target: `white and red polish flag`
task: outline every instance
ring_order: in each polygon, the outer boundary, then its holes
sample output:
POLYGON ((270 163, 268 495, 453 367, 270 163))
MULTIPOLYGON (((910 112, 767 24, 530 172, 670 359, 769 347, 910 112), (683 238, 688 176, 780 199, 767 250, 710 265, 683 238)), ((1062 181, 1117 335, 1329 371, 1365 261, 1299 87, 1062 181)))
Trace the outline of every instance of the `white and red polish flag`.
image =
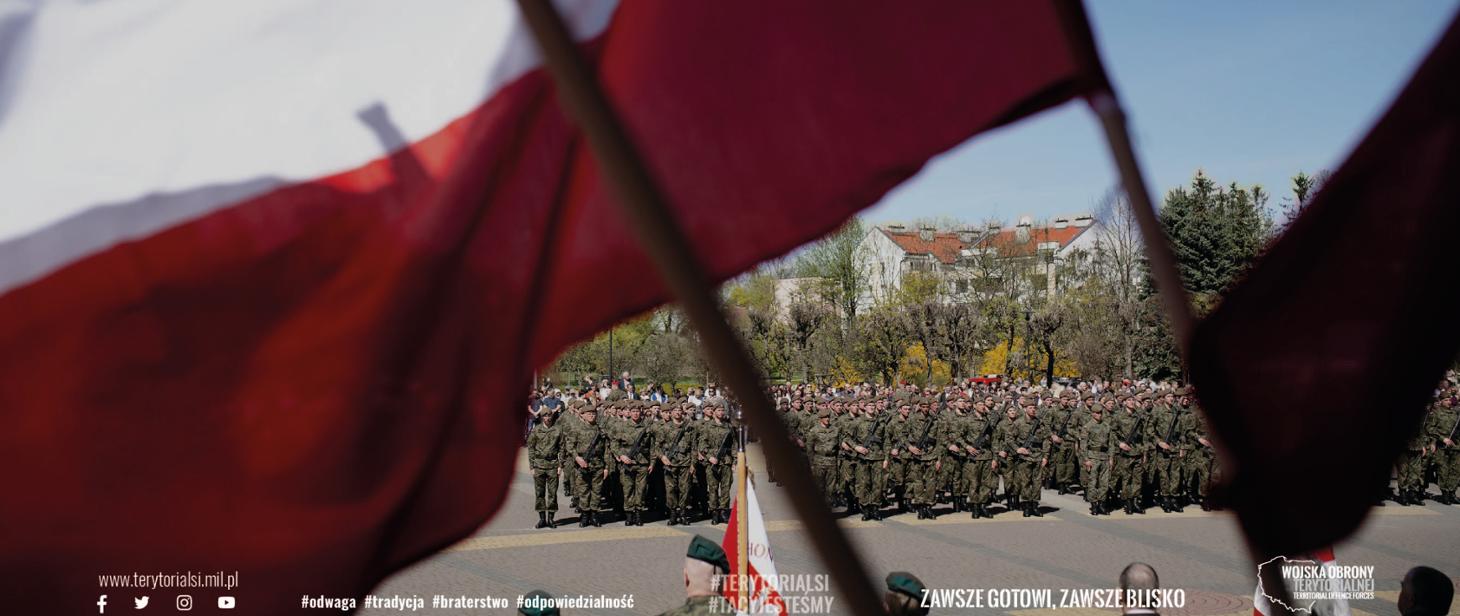
MULTIPOLYGON (((301 595, 360 597, 390 573, 463 538, 498 510, 511 479, 530 374, 571 343, 668 299, 554 92, 512 3, 493 0, 257 0, 229 3, 170 0, 57 1, 0 3, 0 453, 0 585, 9 609, 22 613, 79 612, 133 573, 239 572, 238 604, 258 613, 289 613, 301 595)), ((838 227, 937 155, 976 134, 1070 99, 1090 87, 1052 2, 627 2, 563 0, 557 3, 711 275, 720 281, 838 227)))
MULTIPOLYGON (((1321 599, 1294 599, 1295 603, 1288 611, 1273 605, 1269 597, 1276 597, 1276 593, 1264 592, 1263 580, 1259 579, 1253 600, 1253 616, 1274 616, 1285 615, 1289 613, 1310 616, 1351 616, 1351 611, 1347 599, 1340 597, 1333 597, 1321 599)), ((1325 548, 1296 559, 1304 564, 1312 564, 1330 571, 1339 566, 1332 548, 1325 548)), ((1261 566, 1280 566, 1295 559, 1274 558, 1261 566)), ((1340 592, 1338 575, 1330 576, 1330 591, 1336 594, 1340 592)))
POLYGON ((788 615, 787 607, 779 585, 779 579, 775 566, 762 513, 756 497, 753 483, 747 483, 745 508, 737 499, 732 505, 726 533, 722 541, 722 547, 727 554, 730 566, 730 579, 736 579, 735 583, 721 586, 721 594, 734 605, 738 605, 740 594, 740 584, 745 584, 748 591, 749 606, 738 606, 739 613, 788 615), (743 514, 746 518, 746 550, 747 556, 746 579, 741 580, 734 578, 739 570, 739 518, 743 514))

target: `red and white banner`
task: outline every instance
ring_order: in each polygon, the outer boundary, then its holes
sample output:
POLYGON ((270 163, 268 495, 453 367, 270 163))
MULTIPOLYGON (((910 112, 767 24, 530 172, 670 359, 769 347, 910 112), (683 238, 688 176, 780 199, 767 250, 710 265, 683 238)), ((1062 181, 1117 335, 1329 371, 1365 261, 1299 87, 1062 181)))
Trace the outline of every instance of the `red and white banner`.
MULTIPOLYGON (((513 3, 495 0, 254 0, 234 4, 172 0, 59 0, 0 5, 0 452, 0 483, 12 497, 0 509, 0 574, 12 612, 73 613, 89 607, 100 575, 135 572, 239 572, 239 609, 259 613, 292 613, 300 596, 361 597, 387 575, 470 534, 498 509, 510 484, 531 373, 573 343, 669 298, 624 220, 578 131, 565 116, 513 3)), ((1052 3, 846 3, 830 0, 790 3, 556 1, 711 277, 720 281, 837 228, 937 155, 976 134, 1067 100, 1085 86, 1052 3)))
POLYGON ((756 497, 753 482, 746 485, 746 506, 743 511, 738 499, 733 503, 726 533, 722 542, 722 547, 729 557, 730 573, 733 578, 739 570, 739 516, 745 515, 748 559, 747 578, 722 587, 722 595, 734 604, 739 602, 739 584, 744 583, 749 590, 749 606, 738 606, 741 613, 786 616, 787 608, 778 586, 779 581, 762 514, 756 497))

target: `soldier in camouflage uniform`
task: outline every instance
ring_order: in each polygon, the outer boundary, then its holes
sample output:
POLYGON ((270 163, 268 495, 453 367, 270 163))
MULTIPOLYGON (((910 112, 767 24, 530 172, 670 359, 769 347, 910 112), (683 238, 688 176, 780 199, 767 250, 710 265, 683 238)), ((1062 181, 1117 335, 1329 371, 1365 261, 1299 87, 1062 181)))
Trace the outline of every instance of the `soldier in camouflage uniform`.
POLYGON ((897 503, 899 512, 908 511, 912 496, 908 491, 908 468, 913 455, 905 449, 904 443, 914 436, 908 433, 918 424, 912 413, 914 403, 912 399, 904 397, 896 401, 897 415, 887 420, 886 436, 889 449, 886 461, 885 482, 890 488, 897 503))
MULTIPOLYGON (((854 425, 851 437, 847 442, 858 457, 856 488, 859 507, 865 520, 881 520, 881 509, 886 490, 885 475, 887 464, 886 444, 887 414, 880 417, 874 416, 863 418, 854 425)), ((870 411, 876 407, 869 406, 864 409, 870 411)))
POLYGON ((1084 469, 1084 478, 1085 500, 1089 503, 1091 516, 1108 514, 1106 508, 1111 482, 1111 456, 1116 447, 1115 433, 1110 423, 1104 421, 1105 408, 1099 405, 1091 405, 1090 410, 1090 418, 1078 429, 1078 453, 1084 469))
POLYGON ((1154 414, 1154 425, 1160 430, 1154 443, 1155 447, 1151 452, 1154 469, 1154 478, 1159 506, 1166 512, 1180 511, 1183 507, 1178 501, 1183 476, 1184 460, 1188 447, 1187 436, 1190 426, 1190 417, 1183 407, 1177 403, 1174 391, 1168 391, 1157 406, 1158 412, 1154 414))
POLYGON ((591 525, 598 526, 597 513, 606 510, 603 505, 604 483, 609 474, 608 468, 611 463, 606 438, 597 422, 597 409, 591 405, 584 405, 582 413, 583 425, 579 429, 564 435, 564 458, 571 458, 573 474, 577 476, 577 500, 579 508, 579 527, 585 527, 591 525))
POLYGON ((1142 462, 1145 454, 1151 428, 1149 420, 1139 409, 1140 402, 1135 396, 1123 395, 1118 400, 1123 409, 1113 417, 1112 426, 1116 433, 1117 444, 1112 467, 1112 486, 1116 497, 1123 501, 1125 512, 1129 514, 1144 514, 1140 501, 1143 476, 1142 462))
POLYGON ((835 479, 838 453, 840 449, 841 436, 837 428, 831 424, 831 411, 823 408, 818 415, 816 424, 811 427, 804 438, 806 450, 810 463, 813 480, 829 504, 834 499, 835 479))
MULTIPOLYGON (((571 455, 560 455, 560 475, 564 493, 569 495, 571 508, 581 515, 581 506, 579 502, 579 475, 571 455)), ((560 414, 558 422, 564 443, 569 442, 574 434, 584 429, 584 423, 581 417, 582 410, 586 403, 581 399, 575 399, 564 407, 567 411, 560 414)))
POLYGON ((949 500, 952 504, 955 513, 967 510, 970 478, 967 474, 969 470, 966 435, 966 426, 969 420, 967 398, 958 398, 949 403, 950 412, 944 414, 944 424, 941 429, 940 445, 944 451, 943 474, 940 480, 940 489, 946 489, 949 493, 949 500))
POLYGON ((559 464, 563 433, 555 421, 557 414, 549 410, 541 415, 541 424, 531 431, 527 440, 528 457, 534 480, 535 507, 540 516, 536 528, 555 528, 554 517, 558 507, 557 498, 558 494, 559 464))
POLYGON ((1210 511, 1214 507, 1209 497, 1209 487, 1216 477, 1216 454, 1210 436, 1203 419, 1193 406, 1192 393, 1189 386, 1180 391, 1179 403, 1189 409, 1188 413, 1192 418, 1189 436, 1190 445, 1186 457, 1186 480, 1188 494, 1194 494, 1203 511, 1210 511))
POLYGON ((1432 413, 1427 409, 1420 427, 1408 442, 1406 448, 1397 461, 1397 481, 1399 494, 1396 500, 1402 505, 1423 505, 1426 488, 1426 484, 1423 471, 1428 453, 1430 436, 1426 431, 1432 413))
POLYGON ((1008 453, 1011 468, 1010 472, 1019 506, 1025 517, 1044 515, 1038 509, 1043 481, 1043 472, 1048 463, 1049 437, 1049 428, 1038 415, 1036 402, 1032 399, 1021 401, 1025 414, 1012 422, 1004 432, 1005 441, 1002 448, 1008 453))
POLYGON ((1068 438, 1071 431, 1082 423, 1076 405, 1075 391, 1071 388, 1066 388, 1059 396, 1056 403, 1052 405, 1042 413, 1046 420, 1051 432, 1050 443, 1050 478, 1053 488, 1057 489, 1059 494, 1067 494, 1078 479, 1077 470, 1079 466, 1074 443, 1068 438))
POLYGON ((613 433, 613 454, 618 463, 626 527, 642 525, 642 514, 645 509, 644 499, 649 474, 652 468, 653 459, 650 454, 654 445, 651 427, 642 421, 642 411, 638 404, 630 403, 627 421, 613 433))
POLYGON ((717 524, 728 521, 731 493, 733 489, 733 472, 736 450, 734 443, 734 428, 725 421, 725 408, 721 402, 706 403, 706 422, 700 427, 698 449, 706 464, 705 469, 708 507, 711 514, 711 524, 717 524))
POLYGON ((1457 504, 1456 495, 1457 484, 1460 484, 1460 445, 1460 411, 1457 407, 1456 392, 1452 390, 1443 394, 1431 416, 1432 429, 1430 434, 1432 451, 1431 459, 1435 472, 1440 494, 1436 500, 1443 504, 1452 505, 1457 504))
POLYGON ((1010 450, 1006 448, 1009 438, 1009 431, 1013 429, 1020 416, 1020 411, 1017 404, 1011 401, 1002 401, 1004 417, 998 422, 993 439, 996 454, 1002 468, 1000 475, 1003 486, 1006 510, 1012 511, 1016 509, 1018 494, 1014 476, 1012 472, 1013 464, 1010 450))
POLYGON ((660 461, 664 480, 665 503, 668 517, 667 525, 686 524, 690 523, 687 511, 693 475, 695 445, 698 438, 695 427, 685 416, 686 409, 681 404, 670 407, 669 421, 663 423, 664 428, 656 436, 655 456, 660 461))
POLYGON ((855 485, 858 462, 858 456, 849 443, 850 439, 860 420, 854 411, 842 407, 840 403, 830 404, 823 402, 822 404, 830 407, 833 412, 832 426, 837 427, 843 441, 839 450, 838 469, 835 486, 836 504, 847 507, 848 510, 855 511, 859 510, 856 498, 855 485))
POLYGON ((917 400, 918 409, 917 422, 904 435, 903 446, 909 455, 905 490, 910 493, 912 506, 918 513, 918 519, 934 519, 932 508, 935 503, 935 495, 942 466, 941 461, 944 452, 940 444, 942 437, 940 431, 941 417, 935 411, 932 401, 927 398, 921 398, 917 400))
POLYGON ((969 477, 969 486, 968 499, 972 518, 993 518, 987 507, 994 495, 998 480, 997 468, 998 462, 994 452, 995 447, 994 436, 998 424, 996 415, 990 411, 985 402, 975 403, 973 414, 964 425, 964 437, 968 468, 965 474, 969 477))

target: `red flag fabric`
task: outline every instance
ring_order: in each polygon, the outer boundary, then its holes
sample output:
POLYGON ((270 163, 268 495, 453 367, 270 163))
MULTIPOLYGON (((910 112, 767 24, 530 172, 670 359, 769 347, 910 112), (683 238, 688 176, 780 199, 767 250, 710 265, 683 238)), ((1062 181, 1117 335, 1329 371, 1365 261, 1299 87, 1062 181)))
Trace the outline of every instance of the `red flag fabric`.
MULTIPOLYGON (((619 214, 589 154, 559 108, 531 41, 506 2, 361 0, 345 5, 261 0, 236 6, 38 3, 13 12, 0 32, 0 65, 0 191, 0 418, 7 504, 0 508, 0 571, 10 608, 26 613, 89 611, 97 595, 199 582, 198 602, 226 593, 249 613, 291 613, 302 596, 359 597, 390 573, 471 533, 499 507, 511 478, 531 371, 577 340, 669 299, 619 214), (212 585, 213 572, 239 573, 236 586, 212 585)), ((973 135, 1070 98, 1082 82, 1051 3, 780 3, 566 1, 559 4, 710 272, 720 280, 832 230, 942 152, 973 135)))
POLYGON ((1386 486, 1394 459, 1420 425, 1424 409, 1460 343, 1454 317, 1460 313, 1460 286, 1456 286, 1450 233, 1460 221, 1460 79, 1460 23, 1453 23, 1390 109, 1285 234, 1197 328, 1191 354, 1191 375, 1208 416, 1227 453, 1228 497, 1248 536, 1265 555, 1299 553, 1332 545, 1355 530, 1386 486))

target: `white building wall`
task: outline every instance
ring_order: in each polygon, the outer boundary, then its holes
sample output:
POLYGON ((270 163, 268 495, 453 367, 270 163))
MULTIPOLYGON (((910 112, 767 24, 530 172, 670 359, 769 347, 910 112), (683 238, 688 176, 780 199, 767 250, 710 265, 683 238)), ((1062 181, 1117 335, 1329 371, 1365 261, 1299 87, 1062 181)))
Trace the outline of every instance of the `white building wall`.
POLYGON ((858 261, 868 282, 861 303, 867 306, 874 305, 895 293, 900 286, 903 263, 906 253, 882 231, 875 227, 869 230, 857 249, 858 261))

